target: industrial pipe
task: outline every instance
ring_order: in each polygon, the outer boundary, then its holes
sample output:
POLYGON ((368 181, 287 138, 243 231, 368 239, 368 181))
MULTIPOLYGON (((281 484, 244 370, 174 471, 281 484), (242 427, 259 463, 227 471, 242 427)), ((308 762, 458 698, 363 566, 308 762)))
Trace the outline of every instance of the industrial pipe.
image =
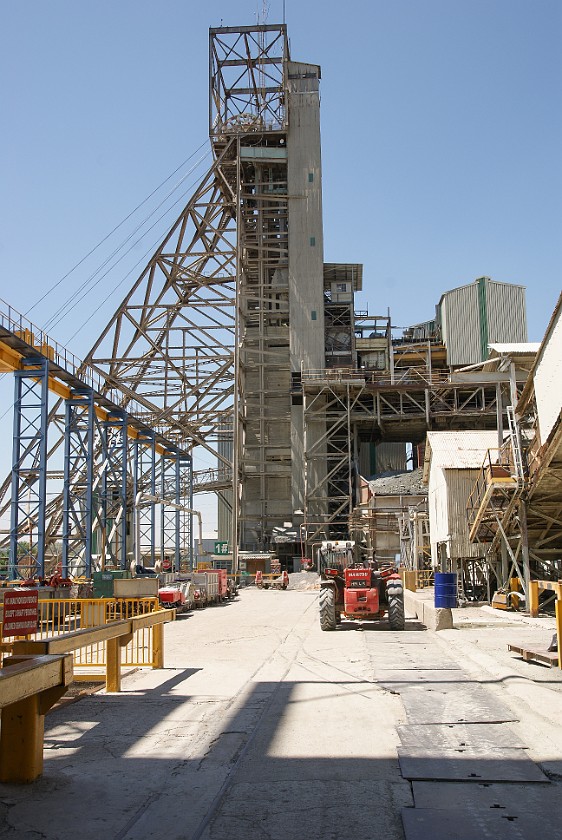
POLYGON ((141 490, 137 495, 135 499, 134 509, 135 513, 135 551, 134 549, 135 564, 140 564, 140 554, 139 523, 137 509, 152 503, 158 503, 187 513, 196 515, 199 523, 199 530, 198 551, 199 555, 209 554, 210 552, 205 551, 203 547, 202 520, 201 512, 164 499, 158 496, 150 495, 144 495, 141 490))

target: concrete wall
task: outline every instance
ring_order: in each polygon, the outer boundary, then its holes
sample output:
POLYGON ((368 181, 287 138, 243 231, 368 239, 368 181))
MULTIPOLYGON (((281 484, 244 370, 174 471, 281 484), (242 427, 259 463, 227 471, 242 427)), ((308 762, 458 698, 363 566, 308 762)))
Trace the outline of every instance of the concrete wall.
MULTIPOLYGON (((292 371, 299 372, 303 369, 324 369, 323 240, 322 213, 322 182, 320 136, 319 67, 311 64, 288 62, 288 133, 287 138, 288 162, 289 224, 289 291, 290 365, 292 371)), ((292 508, 299 509, 304 506, 304 454, 302 406, 294 405, 291 411, 292 508)), ((312 439, 325 433, 321 423, 308 429, 312 439)), ((321 475, 310 478, 316 481, 321 475)))
POLYGON ((322 183, 320 137, 319 84, 319 68, 315 65, 291 62, 288 65, 288 173, 289 210, 289 297, 291 370, 300 371, 302 363, 306 369, 320 369, 324 367, 323 242, 322 211, 322 183))

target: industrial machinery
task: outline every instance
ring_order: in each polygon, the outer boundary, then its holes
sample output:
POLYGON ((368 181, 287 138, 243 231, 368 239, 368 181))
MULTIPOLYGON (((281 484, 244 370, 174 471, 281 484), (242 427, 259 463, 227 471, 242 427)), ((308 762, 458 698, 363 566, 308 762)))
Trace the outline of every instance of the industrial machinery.
POLYGON ((195 604, 195 586, 191 580, 187 579, 185 580, 178 580, 163 587, 158 590, 158 596, 162 607, 169 608, 175 608, 179 612, 191 610, 195 604))
POLYGON ((321 583, 319 599, 320 623, 322 631, 334 630, 342 618, 379 620, 387 616, 391 630, 403 630, 405 626, 404 598, 402 582, 394 567, 388 564, 378 569, 375 561, 357 560, 354 541, 326 541, 318 548, 321 583))
POLYGON ((268 588, 286 590, 289 584, 289 576, 287 571, 283 570, 279 576, 272 578, 264 578, 263 571, 259 570, 256 572, 255 583, 257 588, 270 589, 268 588))

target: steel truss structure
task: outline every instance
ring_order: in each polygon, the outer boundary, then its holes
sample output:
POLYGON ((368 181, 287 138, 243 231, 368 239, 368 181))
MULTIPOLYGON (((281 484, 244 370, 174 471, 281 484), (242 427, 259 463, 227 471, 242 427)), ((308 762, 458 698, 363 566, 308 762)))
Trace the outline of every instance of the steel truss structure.
MULTIPOLYGON (((91 414, 91 397, 78 391, 50 409, 49 426, 59 437, 49 445, 48 457, 64 461, 64 488, 47 506, 45 490, 37 492, 46 517, 44 544, 53 546, 62 539, 64 572, 90 573, 92 553, 111 563, 123 564, 127 555, 127 527, 131 518, 152 562, 157 528, 154 511, 131 500, 149 488, 152 497, 157 486, 174 501, 192 497, 192 452, 200 447, 219 461, 219 489, 233 488, 233 521, 238 522, 240 498, 244 520, 243 466, 252 447, 249 418, 260 417, 259 447, 263 450, 267 436, 266 417, 275 396, 264 387, 264 371, 271 363, 272 347, 258 335, 272 320, 280 326, 288 311, 282 264, 287 252, 287 204, 285 132, 288 47, 286 26, 264 26, 210 30, 210 137, 215 160, 173 226, 81 364, 73 371, 78 381, 88 372, 97 382, 96 399, 109 400, 121 411, 97 425, 91 414), (183 453, 179 471, 169 478, 166 456, 157 469, 151 431, 165 439, 167 448, 183 453), (131 413, 146 431, 130 453, 126 425, 131 413), (234 428, 234 470, 224 447, 224 428, 234 428), (257 387, 249 383, 255 364, 259 370, 257 387), (99 545, 94 545, 93 533, 101 534, 99 545), (256 341, 244 338, 253 331, 256 341)), ((174 562, 178 562, 180 543, 172 534, 191 530, 175 507, 171 514, 164 506, 160 526, 162 546, 173 546, 174 562)), ((19 515, 12 526, 12 543, 27 527, 19 515)), ((21 467, 12 496, 21 498, 24 480, 21 467)), ((265 511, 251 512, 253 529, 265 511)), ((4 508, 9 505, 7 484, 2 489, 4 508)), ((41 469, 46 474, 46 457, 41 457, 41 469)), ((42 522, 43 512, 29 516, 42 522)), ((260 490, 267 490, 262 474, 260 490)))
MULTIPOLYGON (((353 306, 334 299, 327 308, 323 274, 318 66, 291 62, 285 25, 211 28, 209 46, 209 132, 214 161, 187 204, 85 358, 79 365, 56 353, 52 365, 51 343, 30 325, 8 325, 0 340, 8 342, 8 362, 17 373, 13 476, 0 487, 0 515, 11 507, 11 572, 17 573, 17 543, 28 536, 37 571, 44 573, 45 555, 62 542, 61 572, 89 575, 94 566, 169 559, 176 567, 191 549, 192 490, 218 492, 231 522, 230 540, 236 569, 238 547, 267 551, 273 530, 303 509, 306 541, 346 536, 354 506, 359 442, 383 440, 421 443, 428 429, 503 428, 504 400, 501 381, 478 381, 477 375, 457 381, 431 369, 433 349, 426 345, 393 355, 389 317, 386 328, 390 373, 326 370, 326 335, 331 341, 331 365, 342 359, 341 332, 353 342, 353 306), (193 474, 193 459, 202 451, 216 460, 217 469, 193 474), (54 371, 58 378, 58 402, 45 414, 54 371), (59 481, 57 493, 45 489, 46 482, 59 481), (34 375, 18 369, 35 364, 34 375), (28 417, 27 394, 33 406, 28 417)), ((556 521, 562 512, 548 513, 556 521)))
MULTIPOLYGON (((13 463, 10 480, 4 482, 2 514, 11 509, 8 570, 10 577, 45 577, 56 570, 65 577, 89 577, 95 568, 128 566, 137 548, 130 527, 137 493, 152 492, 171 459, 186 509, 191 507, 191 456, 114 402, 118 393, 105 390, 88 368, 11 309, 0 315, 0 352, 3 368, 14 371, 15 390, 14 405, 13 463), (62 484, 62 489, 48 502, 50 487, 62 484), (55 394, 55 404, 49 413, 49 394, 55 394), (53 459, 59 467, 53 470, 53 459)), ((174 535, 174 557, 192 554, 191 517, 182 517, 174 535)), ((155 520, 154 506, 162 503, 162 517, 166 516, 166 498, 162 496, 151 502, 150 522, 155 520)), ((154 561, 156 540, 151 534, 150 559, 154 561)), ((163 559, 164 548, 160 548, 159 559, 163 559)), ((139 539, 138 554, 143 553, 139 539)))
POLYGON ((513 410, 508 411, 510 437, 499 453, 489 452, 469 501, 467 509, 471 540, 482 544, 489 567, 495 576, 498 591, 510 592, 510 580, 517 577, 524 600, 529 607, 529 583, 532 578, 548 581, 560 580, 562 571, 562 504, 559 499, 562 486, 562 427, 559 426, 548 446, 538 452, 536 443, 537 429, 534 406, 531 399, 517 418, 513 410))
MULTIPOLYGON (((236 548, 249 515, 245 505, 247 483, 259 479, 262 509, 251 515, 253 527, 267 519, 265 511, 268 492, 263 475, 249 477, 244 467, 252 457, 252 422, 260 419, 258 464, 264 461, 266 413, 274 424, 271 407, 277 395, 267 391, 265 370, 275 367, 275 352, 264 337, 273 317, 278 325, 287 312, 287 297, 282 280, 283 259, 287 252, 286 158, 278 157, 286 126, 286 64, 288 57, 286 27, 266 26, 210 29, 210 74, 209 131, 215 161, 182 214, 88 355, 86 362, 125 394, 124 407, 131 398, 143 408, 143 419, 187 452, 202 447, 220 464, 215 480, 197 482, 198 489, 234 489, 232 517, 241 534, 234 531, 233 543, 236 548), (224 452, 224 428, 233 428, 232 416, 237 416, 229 458, 224 452)), ((178 521, 177 509, 162 526, 163 541, 178 521)), ((171 499, 178 491, 171 487, 171 499)))
POLYGON ((408 369, 408 376, 403 370, 393 382, 388 374, 371 373, 367 377, 363 371, 327 370, 323 372, 303 372, 302 381, 303 386, 305 430, 322 417, 325 421, 325 435, 307 445, 306 508, 309 542, 330 538, 345 538, 348 533, 356 500, 355 493, 359 445, 360 440, 378 440, 423 443, 427 430, 478 429, 494 429, 502 426, 505 412, 504 397, 497 383, 479 382, 475 375, 471 383, 451 381, 442 375, 432 374, 424 368, 408 369), (310 479, 314 463, 327 459, 328 467, 325 476, 316 482, 310 479), (328 498, 328 512, 323 506, 328 498))
POLYGON ((22 369, 15 372, 14 426, 11 492, 11 514, 9 576, 14 578, 21 574, 25 577, 32 575, 36 562, 41 569, 44 565, 45 539, 47 437, 49 363, 46 358, 39 356, 26 359, 22 369), (27 552, 23 558, 19 559, 18 544, 22 537, 27 539, 27 552))
POLYGON ((66 401, 63 505, 62 546, 62 574, 66 579, 72 571, 79 569, 88 578, 91 572, 93 521, 94 443, 95 406, 93 391, 85 389, 73 392, 66 401))

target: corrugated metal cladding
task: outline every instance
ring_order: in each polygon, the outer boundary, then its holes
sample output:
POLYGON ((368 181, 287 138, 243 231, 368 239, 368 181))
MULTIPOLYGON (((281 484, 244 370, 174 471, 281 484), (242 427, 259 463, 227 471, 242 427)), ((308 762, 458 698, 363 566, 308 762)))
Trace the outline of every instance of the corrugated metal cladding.
POLYGON ((432 562, 435 567, 438 563, 439 559, 438 554, 438 544, 442 542, 447 542, 450 534, 448 523, 447 502, 447 488, 444 471, 440 469, 433 471, 430 477, 428 491, 428 509, 430 529, 430 539, 432 555, 432 562))
POLYGON ((466 365, 480 361, 480 342, 478 292, 476 284, 472 284, 445 293, 441 302, 441 313, 443 337, 447 350, 447 364, 453 366, 466 365))
POLYGON ((447 363, 452 366, 461 366, 479 363, 487 358, 489 344, 495 342, 527 342, 527 329, 525 295, 525 288, 521 286, 497 282, 487 278, 481 278, 474 283, 446 292, 441 299, 440 307, 443 337, 447 350, 447 363))
POLYGON ((407 469, 407 455, 405 443, 380 443, 376 444, 370 443, 361 443, 360 452, 360 474, 366 478, 372 478, 381 473, 388 472, 405 472, 407 469))
POLYGON ((487 343, 500 342, 527 342, 527 327, 525 293, 525 287, 492 281, 488 281, 485 285, 486 289, 487 329, 487 343))
POLYGON ((472 431, 466 430, 464 431, 442 432, 428 432, 427 438, 431 459, 431 470, 438 468, 469 468, 481 466, 488 449, 493 449, 497 447, 497 431, 472 431))
POLYGON ((448 553, 450 558, 458 559, 483 556, 483 547, 468 540, 467 500, 479 475, 479 470, 465 469, 461 470, 451 469, 444 470, 447 490, 448 527, 450 536, 448 553))
POLYGON ((537 406, 540 436, 542 445, 546 442, 559 417, 562 406, 562 389, 560 385, 562 381, 562 307, 559 307, 555 313, 542 346, 534 376, 534 384, 537 406))

